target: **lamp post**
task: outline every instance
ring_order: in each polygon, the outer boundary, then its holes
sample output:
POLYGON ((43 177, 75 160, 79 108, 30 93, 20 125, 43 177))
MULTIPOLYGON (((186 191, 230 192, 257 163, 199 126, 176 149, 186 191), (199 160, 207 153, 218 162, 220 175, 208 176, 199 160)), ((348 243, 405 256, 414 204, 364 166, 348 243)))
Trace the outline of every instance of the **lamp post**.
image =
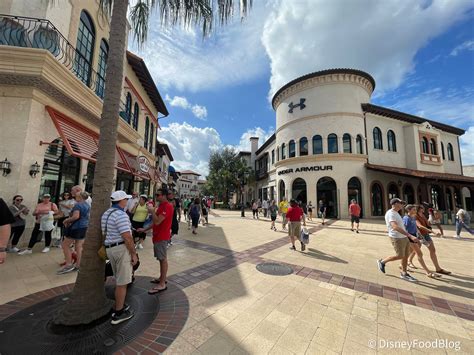
POLYGON ((248 175, 248 173, 244 172, 240 177, 241 196, 241 217, 245 217, 245 213, 244 198, 244 188, 246 184, 246 179, 248 175))

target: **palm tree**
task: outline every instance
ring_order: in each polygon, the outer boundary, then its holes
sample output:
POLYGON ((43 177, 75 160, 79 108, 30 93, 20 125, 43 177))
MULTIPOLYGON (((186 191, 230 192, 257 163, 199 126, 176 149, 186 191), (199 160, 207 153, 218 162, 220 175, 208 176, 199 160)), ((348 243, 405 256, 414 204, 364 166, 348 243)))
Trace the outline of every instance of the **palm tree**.
MULTIPOLYGON (((101 215, 110 205, 110 197, 113 187, 113 183, 119 110, 123 81, 123 67, 127 45, 126 39, 128 0, 100 0, 100 7, 104 16, 110 16, 109 52, 106 73, 106 81, 102 115, 100 121, 100 133, 98 155, 94 175, 94 201, 92 206, 90 224, 84 246, 81 268, 69 301, 54 316, 55 324, 70 325, 87 324, 102 317, 110 311, 111 301, 106 297, 104 287, 104 263, 98 256, 97 252, 103 242, 100 224, 101 215)), ((147 39, 148 22, 152 9, 158 7, 162 23, 164 26, 180 24, 185 26, 201 25, 203 36, 209 36, 216 21, 223 25, 234 15, 234 0, 138 0, 130 9, 130 21, 134 37, 141 46, 147 39)), ((252 0, 239 0, 240 17, 245 17, 252 4, 252 0)))

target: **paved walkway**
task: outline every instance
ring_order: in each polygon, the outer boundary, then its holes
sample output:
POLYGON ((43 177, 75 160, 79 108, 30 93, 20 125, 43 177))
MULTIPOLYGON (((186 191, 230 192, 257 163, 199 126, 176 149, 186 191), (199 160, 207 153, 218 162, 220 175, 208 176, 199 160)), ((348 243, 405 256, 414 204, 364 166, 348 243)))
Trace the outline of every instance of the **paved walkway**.
MULTIPOLYGON (((183 289, 189 300, 189 317, 182 331, 174 341, 164 339, 161 347, 150 347, 138 340, 124 349, 124 353, 140 352, 145 353, 166 349, 166 354, 247 354, 268 354, 379 353, 474 353, 474 277, 474 240, 434 239, 441 265, 454 273, 439 280, 429 279, 417 269, 412 274, 420 280, 417 284, 399 280, 398 265, 394 263, 387 265, 387 274, 383 275, 377 269, 375 260, 393 253, 381 221, 363 220, 361 234, 355 234, 349 230, 349 221, 330 221, 330 226, 308 223, 313 233, 307 252, 291 251, 285 233, 270 231, 268 220, 241 219, 239 212, 216 211, 217 216, 210 216, 210 225, 199 229, 197 236, 193 236, 182 222, 179 238, 169 250, 170 268, 170 281, 183 289), (255 264, 266 260, 287 263, 293 267, 294 273, 288 276, 269 276, 256 271, 255 264)), ((0 275, 0 304, 46 289, 74 282, 75 274, 55 275, 62 256, 59 249, 46 254, 38 252, 28 256, 9 255, 0 275)), ((145 249, 140 251, 141 265, 138 275, 157 276, 158 266, 152 257, 151 240, 146 240, 145 249)), ((425 259, 430 268, 429 252, 424 248, 425 259)), ((448 228, 447 235, 453 235, 453 228, 448 228)))

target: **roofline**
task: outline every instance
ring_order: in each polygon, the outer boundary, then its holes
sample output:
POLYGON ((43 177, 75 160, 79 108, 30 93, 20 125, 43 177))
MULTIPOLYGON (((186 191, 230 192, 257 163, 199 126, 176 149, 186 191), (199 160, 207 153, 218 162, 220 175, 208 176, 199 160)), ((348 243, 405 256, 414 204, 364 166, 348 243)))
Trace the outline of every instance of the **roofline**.
POLYGON ((162 113, 165 117, 169 115, 169 113, 163 100, 145 63, 143 59, 137 55, 127 50, 126 52, 127 56, 127 61, 131 66, 137 76, 150 99, 158 112, 162 113), (151 86, 152 93, 150 94, 144 86, 142 80, 138 74, 134 66, 135 63, 129 61, 138 61, 143 71, 147 81, 151 86))
POLYGON ((264 143, 256 152, 256 155, 260 154, 264 149, 274 141, 275 141, 276 137, 276 133, 273 133, 264 143))
POLYGON ((189 174, 198 176, 202 176, 201 174, 194 172, 190 170, 187 170, 179 172, 182 174, 190 175, 189 174))
POLYGON ((363 71, 355 69, 345 68, 336 68, 314 72, 305 75, 297 78, 289 82, 282 87, 273 95, 272 102, 272 106, 274 110, 276 109, 274 105, 277 97, 281 93, 288 88, 302 81, 316 77, 327 75, 336 74, 349 74, 358 75, 363 77, 370 81, 372 85, 374 91, 376 84, 374 78, 369 74, 363 71))
POLYGON ((463 135, 465 132, 465 130, 452 126, 451 126, 422 117, 416 116, 398 111, 380 106, 374 105, 369 103, 361 104, 363 112, 371 113, 395 119, 406 122, 420 124, 424 122, 429 122, 432 126, 444 131, 458 135, 463 135))
POLYGON ((166 154, 170 159, 170 162, 174 161, 174 159, 172 155, 168 145, 167 144, 158 142, 158 145, 164 149, 166 154))
POLYGON ((251 155, 251 152, 245 151, 241 151, 237 154, 240 155, 251 155))

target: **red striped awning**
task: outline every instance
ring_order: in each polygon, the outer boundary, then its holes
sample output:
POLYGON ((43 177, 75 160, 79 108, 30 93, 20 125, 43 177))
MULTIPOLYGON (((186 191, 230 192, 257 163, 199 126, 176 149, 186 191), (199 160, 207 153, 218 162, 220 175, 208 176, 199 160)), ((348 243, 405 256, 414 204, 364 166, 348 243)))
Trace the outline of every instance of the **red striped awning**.
POLYGON ((151 179, 149 173, 145 172, 140 169, 138 161, 137 156, 131 154, 123 150, 122 151, 123 153, 126 161, 133 175, 144 179, 149 180, 151 179))
MULTIPOLYGON (((47 105, 46 108, 60 136, 70 155, 91 161, 96 163, 99 143, 99 134, 78 123, 69 117, 47 105)), ((124 155, 124 151, 118 147, 116 147, 116 168, 125 172, 132 173, 132 170, 128 164, 124 155)))

